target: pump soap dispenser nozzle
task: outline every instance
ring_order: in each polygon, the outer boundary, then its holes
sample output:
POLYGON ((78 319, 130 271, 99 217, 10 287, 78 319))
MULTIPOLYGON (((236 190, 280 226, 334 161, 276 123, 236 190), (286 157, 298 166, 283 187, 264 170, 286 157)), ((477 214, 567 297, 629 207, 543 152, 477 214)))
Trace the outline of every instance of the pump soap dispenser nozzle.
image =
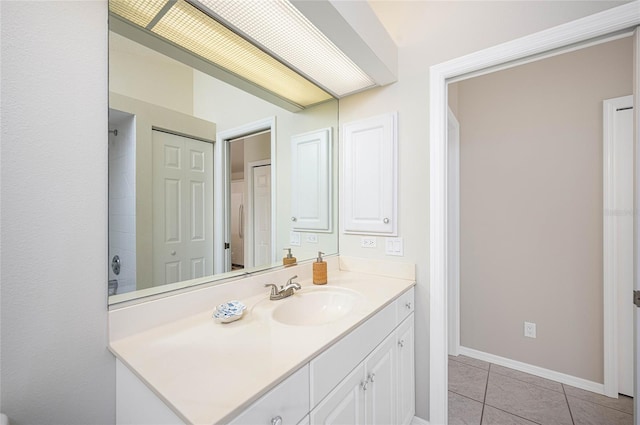
POLYGON ((284 248, 285 251, 288 251, 287 255, 283 258, 283 265, 286 267, 294 265, 298 262, 295 256, 294 258, 291 252, 291 248, 284 248))
POLYGON ((317 260, 313 264, 313 283, 317 285, 322 285, 327 283, 327 263, 322 259, 323 252, 318 252, 317 260))

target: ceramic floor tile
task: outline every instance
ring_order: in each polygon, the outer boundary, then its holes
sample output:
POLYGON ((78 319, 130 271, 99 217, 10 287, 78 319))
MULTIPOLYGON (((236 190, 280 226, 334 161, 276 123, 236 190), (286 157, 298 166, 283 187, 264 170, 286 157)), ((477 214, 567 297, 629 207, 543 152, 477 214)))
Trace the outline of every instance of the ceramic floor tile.
POLYGON ((563 392, 562 384, 543 378, 523 372, 508 368, 497 365, 492 365, 490 372, 499 374, 528 383, 549 389, 559 392, 563 392))
POLYGON ((448 394, 448 425, 479 425, 481 419, 483 406, 482 403, 476 401, 449 391, 448 394))
POLYGON ((529 420, 544 425, 573 425, 571 417, 564 393, 561 393, 495 373, 490 373, 487 389, 486 404, 529 420))
POLYGON ((633 398, 622 395, 620 395, 618 399, 608 397, 588 391, 573 387, 568 385, 564 385, 565 393, 569 396, 594 403, 598 404, 630 414, 633 414, 633 398))
POLYGON ((449 360, 457 361, 458 362, 477 367, 482 369, 489 370, 490 363, 462 355, 457 356, 453 356, 449 355, 449 360))
POLYGON ((567 396, 575 425, 633 425, 633 416, 629 414, 597 404, 593 403, 573 397, 567 396))
POLYGON ((488 371, 454 361, 449 361, 448 371, 449 381, 449 390, 469 398, 482 402, 484 402, 484 398, 488 374, 488 371))
POLYGON ((537 425, 536 423, 500 410, 488 405, 485 405, 481 424, 484 425, 537 425))

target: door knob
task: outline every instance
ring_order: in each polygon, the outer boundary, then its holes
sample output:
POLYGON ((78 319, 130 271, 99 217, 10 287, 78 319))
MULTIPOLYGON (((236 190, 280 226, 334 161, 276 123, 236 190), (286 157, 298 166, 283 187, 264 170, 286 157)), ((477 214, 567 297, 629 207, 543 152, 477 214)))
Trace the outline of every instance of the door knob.
POLYGON ((121 262, 120 259, 118 255, 114 255, 112 259, 111 264, 112 270, 115 275, 119 275, 121 266, 121 262))

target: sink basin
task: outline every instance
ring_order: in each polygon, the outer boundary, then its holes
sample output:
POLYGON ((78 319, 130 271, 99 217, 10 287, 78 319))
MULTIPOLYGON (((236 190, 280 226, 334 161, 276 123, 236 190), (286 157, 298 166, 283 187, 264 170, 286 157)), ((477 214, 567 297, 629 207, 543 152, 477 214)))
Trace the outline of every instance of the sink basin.
POLYGON ((307 290, 304 289, 284 300, 273 310, 272 315, 273 319, 283 324, 303 326, 320 325, 337 321, 351 312, 361 298, 359 293, 342 288, 315 288, 307 290))

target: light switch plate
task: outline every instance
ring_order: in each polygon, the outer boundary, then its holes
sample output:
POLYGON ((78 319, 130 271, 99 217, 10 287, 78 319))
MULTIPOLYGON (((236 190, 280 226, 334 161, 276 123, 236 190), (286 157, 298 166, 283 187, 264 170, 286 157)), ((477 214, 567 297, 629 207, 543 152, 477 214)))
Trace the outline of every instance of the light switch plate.
POLYGON ((293 246, 301 246, 301 235, 299 232, 295 232, 291 231, 290 234, 290 245, 293 246))
POLYGON ((388 255, 399 256, 403 256, 403 238, 386 238, 385 243, 385 253, 388 255))

